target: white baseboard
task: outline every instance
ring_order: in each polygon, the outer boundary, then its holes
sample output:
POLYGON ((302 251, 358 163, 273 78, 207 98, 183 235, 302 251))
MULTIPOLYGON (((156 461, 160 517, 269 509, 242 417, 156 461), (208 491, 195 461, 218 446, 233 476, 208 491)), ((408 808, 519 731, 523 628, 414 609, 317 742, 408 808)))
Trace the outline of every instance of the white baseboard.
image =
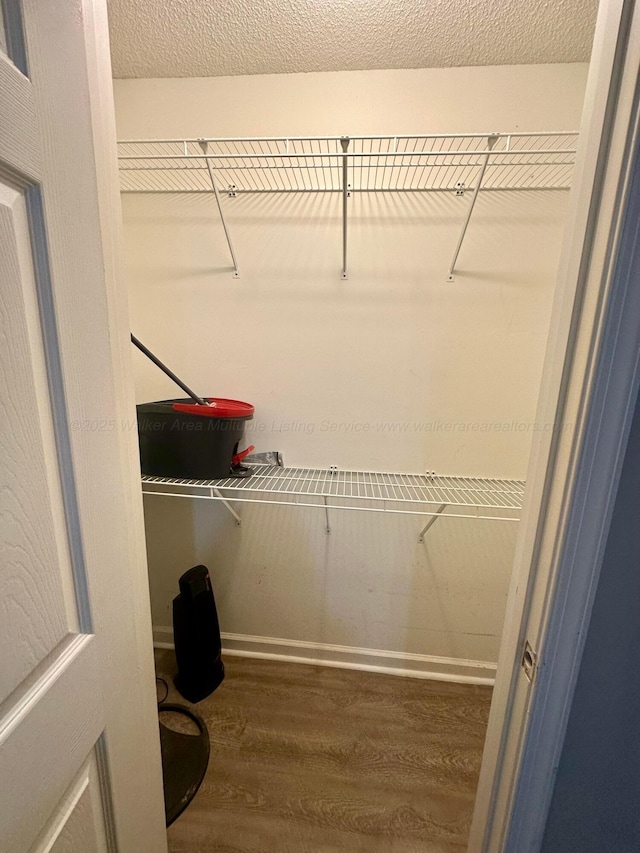
MULTIPOLYGON (((223 655, 283 661, 381 673, 399 676, 437 680, 450 682, 494 686, 496 664, 489 662, 459 659, 344 646, 247 635, 222 633, 223 655)), ((173 631, 171 627, 153 626, 154 647, 173 649, 173 631)))

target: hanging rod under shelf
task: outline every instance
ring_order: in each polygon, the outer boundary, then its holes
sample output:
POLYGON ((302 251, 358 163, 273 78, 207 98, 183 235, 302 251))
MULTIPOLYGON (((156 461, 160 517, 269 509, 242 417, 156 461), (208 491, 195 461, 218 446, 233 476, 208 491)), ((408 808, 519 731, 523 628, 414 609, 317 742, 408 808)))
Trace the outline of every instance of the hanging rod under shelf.
POLYGON ((147 476, 142 477, 143 494, 151 495, 216 500, 224 503, 239 523, 240 519, 231 504, 237 502, 316 507, 326 511, 337 509, 426 516, 431 518, 420 535, 420 539, 438 517, 472 518, 497 521, 518 521, 522 505, 525 482, 517 480, 446 476, 439 475, 343 471, 324 469, 257 466, 250 477, 209 480, 181 479, 147 476))

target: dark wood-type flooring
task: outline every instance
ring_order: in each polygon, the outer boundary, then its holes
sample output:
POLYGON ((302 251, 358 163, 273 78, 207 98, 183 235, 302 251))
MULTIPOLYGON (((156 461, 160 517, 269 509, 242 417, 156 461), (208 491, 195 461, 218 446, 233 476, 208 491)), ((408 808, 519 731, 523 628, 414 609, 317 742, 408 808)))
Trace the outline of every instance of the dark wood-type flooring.
MULTIPOLYGON (((491 696, 488 688, 289 663, 226 657, 226 679, 214 694, 194 707, 206 721, 210 732, 211 756, 207 775, 195 799, 168 831, 170 853, 465 853, 491 696)), ((174 653, 160 650, 156 654, 157 672, 170 681, 174 672, 174 653)), ((169 699, 186 704, 172 686, 169 699)))

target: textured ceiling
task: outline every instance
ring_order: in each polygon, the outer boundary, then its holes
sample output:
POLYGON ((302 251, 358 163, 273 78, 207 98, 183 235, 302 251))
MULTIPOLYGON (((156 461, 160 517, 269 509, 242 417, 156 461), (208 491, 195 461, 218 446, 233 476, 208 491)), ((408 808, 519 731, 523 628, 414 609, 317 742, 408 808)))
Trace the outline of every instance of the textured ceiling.
POLYGON ((588 61, 598 0, 141 0, 108 0, 114 77, 188 77, 327 71, 578 62, 588 61))

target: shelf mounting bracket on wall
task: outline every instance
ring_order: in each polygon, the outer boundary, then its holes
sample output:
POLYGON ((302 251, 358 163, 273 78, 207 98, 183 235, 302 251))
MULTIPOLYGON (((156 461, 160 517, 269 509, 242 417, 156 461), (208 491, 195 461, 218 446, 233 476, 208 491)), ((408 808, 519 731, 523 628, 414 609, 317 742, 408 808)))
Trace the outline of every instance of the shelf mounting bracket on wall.
POLYGON ((448 504, 443 504, 438 507, 435 515, 431 517, 420 532, 418 536, 418 542, 423 544, 424 538, 427 532, 446 508, 448 504))
POLYGON ((324 501, 325 515, 325 519, 326 523, 325 532, 327 535, 331 534, 331 529, 330 525, 327 498, 325 495, 323 499, 324 501))
POLYGON ((487 139, 488 151, 484 157, 477 177, 467 213, 448 273, 447 281, 455 281, 455 268, 458 258, 466 233, 482 183, 491 156, 491 152, 499 138, 499 134, 492 134, 487 139))
MULTIPOLYGON (((231 239, 224 215, 221 203, 218 189, 210 159, 207 156, 206 164, 211 184, 215 197, 221 220, 231 256, 234 269, 233 278, 239 278, 239 271, 237 262, 231 239)), ((208 142, 200 139, 199 144, 202 150, 206 158, 208 152, 208 142)))
POLYGON ((218 498, 233 517, 234 517, 236 526, 239 527, 241 526, 241 518, 228 501, 224 498, 219 489, 215 488, 210 491, 218 498))
POLYGON ((350 141, 350 137, 344 135, 340 140, 343 153, 342 162, 342 196, 343 218, 343 262, 341 278, 344 280, 348 279, 347 262, 347 200, 349 196, 348 169, 348 158, 347 153, 350 141))

